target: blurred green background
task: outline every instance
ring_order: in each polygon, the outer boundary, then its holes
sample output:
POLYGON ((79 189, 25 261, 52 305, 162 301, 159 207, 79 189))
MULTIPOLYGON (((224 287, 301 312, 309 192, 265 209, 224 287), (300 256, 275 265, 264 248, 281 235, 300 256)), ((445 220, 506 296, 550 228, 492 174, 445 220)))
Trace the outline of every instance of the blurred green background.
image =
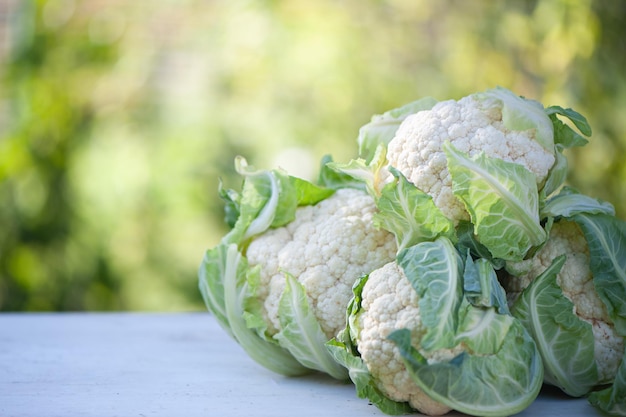
POLYGON ((232 161, 238 153, 260 168, 282 167, 298 176, 315 177, 319 158, 330 152, 337 161, 355 157, 358 128, 376 114, 426 95, 441 99, 456 98, 499 85, 546 104, 573 108, 586 115, 595 132, 589 145, 567 153, 571 166, 570 183, 585 193, 613 202, 619 216, 626 219, 626 0, 471 1, 459 0, 347 0, 341 1, 147 0, 0 0, 0 311, 131 310, 160 311, 203 310, 195 273, 205 250, 214 245, 225 231, 221 202, 217 195, 219 177, 230 187, 239 187, 232 161))

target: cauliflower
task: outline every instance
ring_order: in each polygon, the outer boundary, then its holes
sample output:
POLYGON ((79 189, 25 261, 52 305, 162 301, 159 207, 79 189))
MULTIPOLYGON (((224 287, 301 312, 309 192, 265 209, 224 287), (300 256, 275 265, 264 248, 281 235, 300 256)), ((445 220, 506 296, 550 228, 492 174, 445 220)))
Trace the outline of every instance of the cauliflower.
POLYGON ((455 148, 471 157, 483 152, 487 156, 518 164, 532 172, 536 177, 536 183, 539 187, 545 182, 549 172, 555 161, 552 123, 540 104, 515 96, 505 89, 497 89, 487 94, 487 98, 477 94, 465 97, 457 101, 449 100, 437 103, 432 109, 420 111, 409 116, 401 123, 387 149, 388 164, 397 169, 418 188, 433 197, 436 206, 449 218, 456 221, 467 220, 469 216, 462 202, 454 195, 451 177, 442 144, 447 141, 455 148), (533 122, 519 126, 505 119, 507 106, 513 107, 533 122))
MULTIPOLYGON (((374 378, 378 380, 379 387, 390 399, 400 402, 407 402, 415 409, 427 415, 441 415, 447 413, 451 408, 432 399, 420 389, 412 379, 404 364, 402 357, 394 342, 387 338, 395 330, 405 328, 410 329, 413 340, 419 340, 426 330, 421 322, 418 303, 419 298, 402 270, 394 261, 371 273, 362 291, 362 311, 358 318, 358 328, 363 329, 358 333, 357 344, 361 357, 374 378)), ((440 359, 451 359, 459 353, 458 349, 454 351, 436 352, 440 359)), ((434 355, 429 360, 436 360, 434 355)), ((428 353, 420 352, 428 357, 428 353)))
POLYGON ((400 251, 395 260, 359 279, 353 288, 354 295, 348 306, 348 326, 328 345, 335 359, 347 367, 360 397, 365 397, 387 414, 400 414, 416 410, 427 415, 441 415, 453 410, 473 415, 509 415, 520 411, 529 405, 539 392, 543 378, 540 357, 534 342, 521 323, 509 314, 503 289, 498 283, 495 271, 489 262, 479 259, 475 261, 464 251, 454 246, 448 237, 440 237, 432 241, 424 241, 400 251))
POLYGON ((573 110, 555 106, 545 108, 538 102, 521 97, 504 88, 498 87, 455 100, 437 102, 432 99, 419 100, 376 116, 360 129, 358 140, 361 159, 335 167, 340 171, 366 182, 369 192, 378 199, 379 209, 384 205, 393 208, 384 225, 397 235, 400 249, 426 236, 414 226, 421 227, 428 215, 444 228, 450 229, 439 217, 447 219, 453 229, 471 222, 475 239, 489 252, 491 257, 513 262, 523 260, 530 251, 544 243, 547 238, 539 213, 545 201, 564 184, 569 166, 562 150, 584 144, 591 130, 585 118, 573 110), (581 134, 565 124, 559 117, 568 118, 581 134), (413 203, 416 197, 421 203, 413 203))
POLYGON ((374 198, 363 190, 364 186, 350 177, 332 172, 326 168, 326 157, 317 183, 291 176, 281 170, 257 170, 240 157, 235 160, 236 171, 244 176, 242 191, 220 189, 220 196, 226 201, 231 229, 213 249, 207 250, 199 271, 199 287, 206 305, 221 326, 238 342, 251 358, 266 368, 284 375, 300 375, 317 370, 342 381, 348 378, 346 369, 334 360, 325 344, 346 326, 346 306, 350 299, 352 285, 361 276, 394 259, 397 249, 394 234, 374 226, 373 218, 377 210, 374 198))
POLYGON ((506 278, 503 283, 506 290, 509 301, 512 305, 516 302, 523 290, 529 286, 531 282, 552 264, 553 260, 561 255, 565 255, 566 259, 560 271, 556 277, 556 282, 563 294, 573 305, 573 312, 577 317, 591 325, 594 342, 594 356, 597 367, 597 385, 610 383, 614 379, 624 353, 624 338, 618 335, 604 303, 597 293, 590 268, 590 254, 585 236, 576 222, 563 219, 555 223, 551 229, 549 238, 545 245, 530 259, 508 266, 508 269, 517 273, 506 278))
POLYGON ((377 268, 394 259, 397 247, 392 233, 374 228, 372 221, 376 206, 372 197, 360 190, 345 188, 336 191, 334 195, 313 206, 305 206, 297 209, 295 219, 283 227, 272 229, 257 237, 250 244, 246 253, 250 267, 260 266, 261 281, 258 296, 263 302, 266 318, 271 325, 269 331, 274 334, 280 329, 279 312, 279 300, 285 288, 284 272, 288 272, 304 285, 312 309, 328 339, 334 337, 345 325, 345 308, 352 295, 351 290, 353 284, 360 276, 377 268))

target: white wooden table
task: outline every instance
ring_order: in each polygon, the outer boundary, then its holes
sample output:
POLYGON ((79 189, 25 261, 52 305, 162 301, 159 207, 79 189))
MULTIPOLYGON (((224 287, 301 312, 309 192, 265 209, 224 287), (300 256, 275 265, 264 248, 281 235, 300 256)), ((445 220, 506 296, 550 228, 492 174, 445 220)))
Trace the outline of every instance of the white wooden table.
MULTIPOLYGON (((295 378, 289 378, 271 373, 250 360, 236 343, 227 336, 208 313, 155 314, 151 313, 0 313, 0 417, 30 416, 63 417, 81 416, 129 417, 156 416, 178 417, 283 416, 316 417, 385 416, 365 400, 357 398, 353 387, 319 375, 295 378)), ((551 390, 542 393, 539 399, 519 416, 601 416, 583 399, 569 399, 551 390)))

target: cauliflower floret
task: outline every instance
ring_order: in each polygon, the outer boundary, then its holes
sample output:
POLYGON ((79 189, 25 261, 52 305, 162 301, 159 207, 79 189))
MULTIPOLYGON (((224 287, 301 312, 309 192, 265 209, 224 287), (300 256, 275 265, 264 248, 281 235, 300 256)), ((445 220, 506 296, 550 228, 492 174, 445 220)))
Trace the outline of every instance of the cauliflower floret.
POLYGON ((482 152, 488 156, 519 164, 536 174, 537 185, 542 185, 555 161, 554 152, 544 148, 535 138, 535 129, 518 131, 510 130, 503 125, 501 108, 492 101, 480 100, 473 96, 467 96, 457 101, 451 100, 439 102, 431 110, 421 111, 409 116, 402 122, 395 135, 388 145, 387 156, 389 165, 395 167, 411 182, 418 188, 433 197, 435 204, 449 218, 455 221, 470 219, 463 204, 453 193, 451 176, 448 171, 446 157, 441 145, 447 140, 456 148, 472 157, 482 152))
POLYGON ((625 348, 624 339, 617 334, 604 304, 595 290, 592 273, 589 266, 590 256, 587 244, 584 235, 578 225, 571 221, 561 220, 553 225, 547 243, 538 251, 534 257, 516 264, 514 269, 526 272, 518 276, 510 276, 503 282, 510 304, 514 303, 524 289, 529 285, 531 281, 549 267, 554 259, 562 254, 566 254, 566 260, 556 280, 563 293, 574 305, 574 313, 581 319, 591 323, 595 341, 595 359, 598 369, 599 383, 610 383, 614 378, 625 348))
MULTIPOLYGON (((443 415, 452 409, 430 398, 413 381, 405 367, 400 353, 393 341, 387 339, 388 335, 395 330, 405 328, 411 330, 412 340, 420 340, 426 330, 421 323, 418 301, 418 295, 396 262, 390 262, 381 268, 371 272, 362 292, 362 309, 358 319, 358 328, 361 329, 357 337, 357 345, 362 359, 367 366, 371 374, 378 382, 379 387, 390 399, 400 402, 407 402, 414 408, 423 413, 430 415, 443 415)), ((460 348, 452 350, 440 350, 430 353, 420 350, 430 363, 452 359, 461 352, 460 348)), ((420 346, 414 346, 418 351, 420 346)))
POLYGON ((394 236, 385 230, 375 228, 372 221, 376 208, 373 198, 362 191, 347 188, 336 191, 334 195, 313 206, 305 206, 297 209, 295 219, 286 226, 268 231, 251 242, 246 254, 250 267, 260 265, 260 287, 258 295, 263 302, 266 321, 270 324, 269 332, 273 334, 279 331, 280 325, 278 314, 279 299, 285 287, 284 271, 294 276, 305 287, 309 302, 326 336, 330 339, 345 327, 345 309, 352 295, 352 285, 361 276, 394 259, 397 248, 394 236))

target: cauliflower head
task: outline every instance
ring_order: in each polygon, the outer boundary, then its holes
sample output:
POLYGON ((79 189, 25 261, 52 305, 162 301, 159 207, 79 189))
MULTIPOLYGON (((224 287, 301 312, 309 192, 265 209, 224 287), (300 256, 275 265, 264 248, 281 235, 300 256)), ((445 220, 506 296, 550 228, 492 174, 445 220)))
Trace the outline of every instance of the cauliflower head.
POLYGON ((265 318, 269 325, 268 331, 273 335, 280 330, 278 311, 279 301, 285 287, 284 271, 291 274, 305 287, 309 303, 325 335, 330 339, 345 327, 345 309, 352 295, 352 285, 361 276, 394 259, 397 249, 394 236, 387 231, 375 228, 372 221, 376 208, 373 198, 363 191, 348 188, 338 190, 330 197, 313 206, 304 206, 297 209, 295 219, 285 226, 269 230, 252 241, 247 249, 246 254, 250 267, 260 266, 259 298, 263 301, 265 318))
POLYGON ((519 275, 507 277, 504 284, 510 304, 514 303, 524 289, 530 285, 531 281, 549 267, 553 260, 562 254, 566 254, 566 260, 556 279, 563 293, 574 305, 574 313, 581 319, 591 324, 595 343, 594 347, 595 359, 598 369, 599 383, 607 383, 613 380, 624 353, 624 339, 617 334, 604 304, 596 292, 593 281, 593 276, 589 266, 590 258, 587 242, 578 224, 572 221, 562 220, 553 225, 547 243, 537 252, 533 258, 514 264, 514 270, 525 271, 519 275))
MULTIPOLYGON (((474 94, 457 100, 450 100, 439 102, 430 110, 423 110, 409 116, 401 123, 393 138, 388 145, 387 153, 388 163, 397 169, 418 188, 431 196, 436 204, 448 218, 456 221, 470 219, 463 204, 453 193, 451 176, 448 170, 446 156, 442 148, 443 143, 447 141, 458 150, 472 157, 482 152, 487 156, 522 165, 534 174, 538 185, 544 184, 550 169, 555 164, 554 146, 546 146, 546 138, 538 138, 539 133, 548 137, 550 132, 548 115, 540 122, 548 133, 539 129, 511 130, 503 120, 503 106, 496 100, 482 99, 474 94)), ((518 97, 512 97, 514 102, 521 100, 529 107, 536 103, 518 97)), ((541 119, 542 115, 534 115, 541 119)))
MULTIPOLYGON (((410 329, 413 340, 420 340, 426 330, 421 323, 417 292, 412 288, 401 267, 395 262, 391 262, 371 273, 362 291, 362 309, 358 319, 359 333, 357 337, 357 345, 362 359, 372 375, 378 382, 379 388, 391 399, 398 402, 407 402, 414 408, 427 415, 443 415, 452 409, 432 399, 422 391, 412 379, 404 364, 400 353, 395 343, 387 338, 394 330, 403 328, 410 329)), ((431 362, 450 359, 456 356, 461 351, 439 350, 432 353, 420 352, 431 362)))

